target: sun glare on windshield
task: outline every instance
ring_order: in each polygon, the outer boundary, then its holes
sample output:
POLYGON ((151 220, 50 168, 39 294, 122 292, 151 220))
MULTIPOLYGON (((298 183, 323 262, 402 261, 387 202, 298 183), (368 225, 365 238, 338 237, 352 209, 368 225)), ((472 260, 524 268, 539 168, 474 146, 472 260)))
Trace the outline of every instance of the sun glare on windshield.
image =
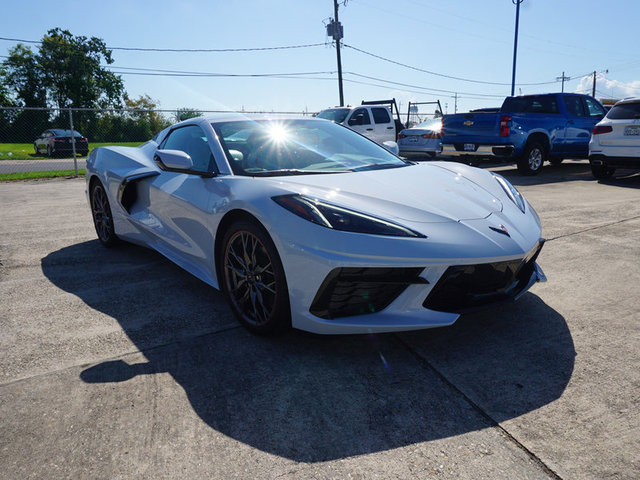
POLYGON ((285 125, 277 123, 272 123, 274 124, 269 125, 267 132, 272 142, 277 143, 283 143, 289 139, 289 132, 285 125))

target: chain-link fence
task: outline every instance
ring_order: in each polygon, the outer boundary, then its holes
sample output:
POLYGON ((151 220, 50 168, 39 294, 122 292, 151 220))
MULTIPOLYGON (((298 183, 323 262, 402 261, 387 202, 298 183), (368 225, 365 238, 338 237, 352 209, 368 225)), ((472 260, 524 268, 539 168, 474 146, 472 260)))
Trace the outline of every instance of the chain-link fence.
POLYGON ((425 102, 409 102, 406 117, 402 119, 406 121, 406 127, 410 128, 419 124, 442 117, 442 108, 439 101, 425 102))
MULTIPOLYGON (((233 113, 228 111, 209 111, 190 109, 166 110, 112 109, 71 108, 67 109, 14 107, 0 107, 0 174, 27 172, 64 171, 72 175, 76 175, 84 170, 86 157, 93 148, 106 145, 137 146, 152 138, 155 134, 173 123, 196 116, 217 113, 233 113)), ((308 112, 241 111, 248 114, 261 113, 312 115, 308 112)))

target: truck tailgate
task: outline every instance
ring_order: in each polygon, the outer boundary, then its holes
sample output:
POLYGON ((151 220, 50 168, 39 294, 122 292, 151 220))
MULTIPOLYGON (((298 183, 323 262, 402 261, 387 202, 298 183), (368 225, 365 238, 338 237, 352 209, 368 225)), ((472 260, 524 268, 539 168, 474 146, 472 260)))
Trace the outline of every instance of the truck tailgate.
POLYGON ((461 142, 482 143, 495 141, 499 134, 499 122, 500 114, 497 113, 480 112, 476 113, 465 113, 443 116, 443 143, 457 143, 461 142))

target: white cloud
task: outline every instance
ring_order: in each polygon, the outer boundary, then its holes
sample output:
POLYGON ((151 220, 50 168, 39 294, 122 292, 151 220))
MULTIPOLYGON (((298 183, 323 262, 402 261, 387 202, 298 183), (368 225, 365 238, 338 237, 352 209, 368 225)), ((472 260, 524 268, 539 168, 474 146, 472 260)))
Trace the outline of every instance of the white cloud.
MULTIPOLYGON (((596 98, 610 98, 619 99, 636 96, 640 96, 640 80, 625 83, 617 80, 608 79, 602 74, 598 73, 596 76, 596 98)), ((593 76, 589 75, 581 78, 579 83, 575 90, 576 93, 592 93, 593 76)))

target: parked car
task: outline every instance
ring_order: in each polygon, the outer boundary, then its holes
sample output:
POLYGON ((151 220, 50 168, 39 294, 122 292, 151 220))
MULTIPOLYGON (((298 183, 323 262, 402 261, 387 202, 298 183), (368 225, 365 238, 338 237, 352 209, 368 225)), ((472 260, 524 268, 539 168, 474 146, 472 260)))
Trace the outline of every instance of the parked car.
POLYGON ((355 107, 338 107, 322 110, 317 115, 318 118, 326 119, 345 126, 363 135, 380 144, 389 141, 396 142, 396 123, 392 115, 390 107, 383 105, 363 105, 355 107))
POLYGON ((474 112, 446 115, 443 120, 442 155, 478 157, 485 157, 505 161, 515 161, 521 174, 534 175, 540 172, 546 160, 558 165, 565 158, 587 158, 589 141, 593 127, 604 117, 605 111, 601 104, 593 97, 586 95, 563 93, 529 95, 506 98, 499 112, 474 112))
POLYGON ((605 118, 594 127, 589 145, 589 159, 593 175, 596 179, 605 179, 611 177, 617 168, 625 168, 640 169, 640 98, 630 98, 618 102, 610 109, 605 118))
MULTIPOLYGON (((49 129, 42 133, 34 142, 34 149, 36 154, 45 153, 50 157, 63 154, 69 155, 73 153, 71 130, 57 129, 49 129)), ((88 154, 88 139, 78 132, 74 130, 75 146, 76 155, 85 156, 88 154)))
POLYGON ((519 297, 544 276, 535 262, 543 243, 538 215, 522 196, 504 177, 461 164, 444 162, 413 163, 401 159, 384 148, 343 126, 315 118, 218 115, 187 120, 171 127, 140 147, 98 147, 87 158, 87 194, 98 238, 107 248, 122 239, 153 248, 209 285, 223 290, 238 321, 252 332, 267 333, 291 326, 316 333, 338 334, 409 330, 451 325, 462 312, 519 297))
POLYGON ((434 157, 441 151, 441 140, 442 118, 436 118, 423 122, 412 127, 402 130, 398 135, 398 143, 400 155, 408 157, 428 155, 434 157))

